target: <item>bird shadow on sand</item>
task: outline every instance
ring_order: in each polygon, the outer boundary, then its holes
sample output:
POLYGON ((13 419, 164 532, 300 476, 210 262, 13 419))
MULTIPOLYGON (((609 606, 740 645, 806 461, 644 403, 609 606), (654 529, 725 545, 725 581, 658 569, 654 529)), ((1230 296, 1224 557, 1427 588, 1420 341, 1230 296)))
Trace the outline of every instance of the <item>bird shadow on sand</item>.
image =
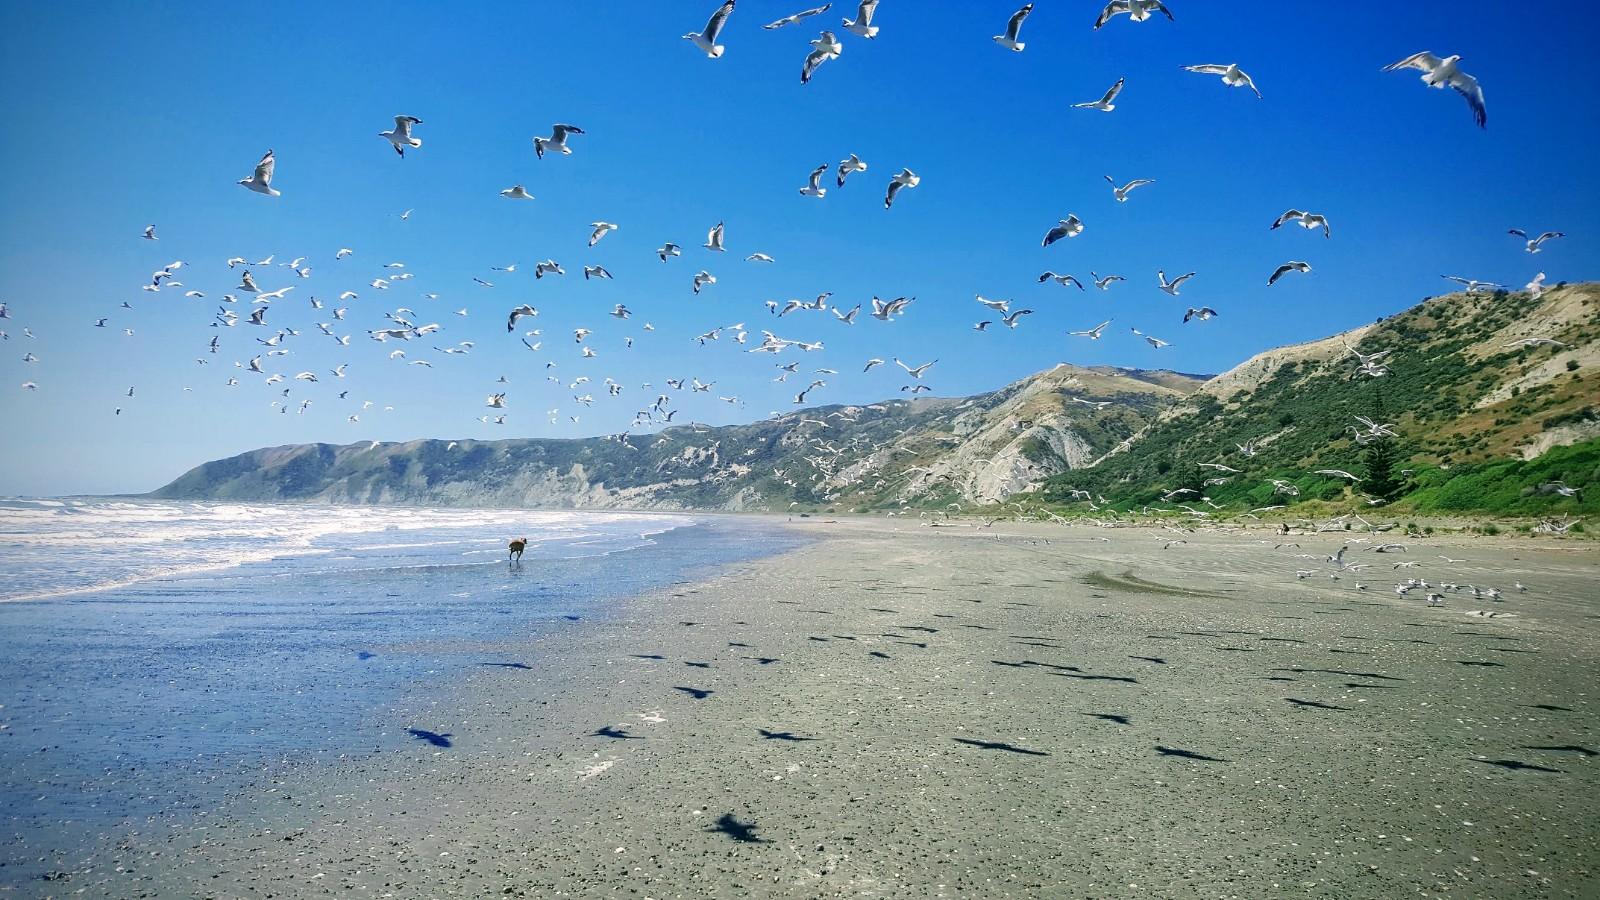
POLYGON ((1600 752, 1581 745, 1553 745, 1551 746, 1524 746, 1519 749, 1549 752, 1561 752, 1574 753, 1586 757, 1596 757, 1600 752))
POLYGON ((643 736, 629 734, 626 729, 612 726, 604 726, 593 731, 590 736, 617 739, 644 739, 643 736))
POLYGON ((675 686, 673 689, 690 695, 694 700, 704 700, 714 692, 711 690, 680 686, 675 686))
POLYGON ((1469 760, 1480 764, 1489 765, 1513 771, 1528 771, 1561 774, 1563 770, 1523 762, 1518 760, 1506 759, 1481 759, 1469 757, 1469 760))
POLYGON ((817 740, 816 738, 799 735, 788 731, 774 731, 763 728, 758 728, 758 732, 764 739, 769 740, 791 742, 805 742, 817 740))
POLYGON ((1185 749, 1156 745, 1154 748, 1157 753, 1163 756, 1174 757, 1197 761, 1220 763, 1227 763, 1231 761, 1225 759, 1209 756, 1185 749))
POLYGON ((410 728, 406 732, 416 739, 424 741, 434 746, 448 749, 454 745, 450 739, 454 736, 449 733, 439 733, 424 729, 410 728))
POLYGON ((759 827, 753 823, 741 822, 730 813, 724 813, 715 823, 706 829, 709 833, 719 833, 741 843, 769 843, 769 840, 759 837, 756 833, 759 827))
POLYGON ((491 662, 480 662, 478 665, 485 667, 497 667, 521 670, 530 670, 532 667, 524 663, 518 662, 491 662))
POLYGON ((955 742, 986 750, 1002 751, 1016 754, 1032 756, 1049 756, 1050 754, 1044 751, 1034 750, 1003 742, 982 741, 962 738, 952 738, 955 742))
POLYGON ((1349 711, 1349 707, 1340 706, 1314 701, 1292 698, 1284 698, 1287 702, 1297 707, 1321 709, 1326 710, 1349 711))

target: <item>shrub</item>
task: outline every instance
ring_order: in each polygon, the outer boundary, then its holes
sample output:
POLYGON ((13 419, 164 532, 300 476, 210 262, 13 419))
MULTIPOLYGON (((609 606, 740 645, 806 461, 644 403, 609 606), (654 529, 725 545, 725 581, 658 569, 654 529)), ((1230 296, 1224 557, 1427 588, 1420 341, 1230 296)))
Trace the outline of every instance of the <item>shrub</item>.
POLYGON ((1566 364, 1566 370, 1570 372, 1576 372, 1580 367, 1579 362, 1575 359, 1569 359, 1566 364))

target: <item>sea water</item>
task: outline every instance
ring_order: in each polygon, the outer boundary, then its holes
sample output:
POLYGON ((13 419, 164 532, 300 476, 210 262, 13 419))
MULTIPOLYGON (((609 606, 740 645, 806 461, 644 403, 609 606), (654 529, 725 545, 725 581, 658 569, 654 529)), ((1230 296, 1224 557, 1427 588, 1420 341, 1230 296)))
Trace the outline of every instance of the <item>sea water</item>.
POLYGON ((200 811, 270 769, 330 756, 384 752, 431 723, 383 721, 383 711, 404 694, 448 689, 480 666, 509 663, 460 649, 601 621, 631 594, 709 573, 719 565, 777 552, 800 543, 795 535, 756 519, 685 514, 348 507, 83 500, 0 500, 0 886, 45 855, 71 854, 75 844, 133 822, 200 811), (529 539, 521 566, 508 565, 506 544, 512 536, 529 539))

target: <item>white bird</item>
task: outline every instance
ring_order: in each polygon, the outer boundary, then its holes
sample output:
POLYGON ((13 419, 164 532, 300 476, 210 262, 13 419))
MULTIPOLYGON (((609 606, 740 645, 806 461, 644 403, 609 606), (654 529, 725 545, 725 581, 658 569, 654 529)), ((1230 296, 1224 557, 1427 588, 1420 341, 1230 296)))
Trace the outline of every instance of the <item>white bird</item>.
POLYGON ((841 161, 838 165, 836 173, 836 186, 842 188, 848 175, 858 172, 863 172, 868 169, 868 165, 852 152, 847 159, 841 161))
POLYGON ((536 264, 535 271, 535 275, 536 279, 541 279, 548 273, 564 276, 565 272, 561 265, 552 259, 547 259, 536 264))
POLYGON ((937 359, 913 368, 896 357, 892 360, 907 372, 912 378, 920 380, 923 373, 937 362, 937 359))
POLYGON ((1113 188, 1115 198, 1118 203, 1126 202, 1128 194, 1133 190, 1141 186, 1156 183, 1151 179, 1136 179, 1131 181, 1119 188, 1111 176, 1107 175, 1103 177, 1113 188))
POLYGON ((868 39, 874 39, 881 29, 872 25, 872 20, 880 0, 862 0, 858 5, 856 17, 853 21, 847 18, 842 20, 842 24, 845 29, 858 36, 868 39))
POLYGON ((975 299, 978 303, 1003 314, 1008 313, 1010 300, 992 300, 985 298, 981 295, 976 295, 975 299))
POLYGON ((1458 283, 1465 287, 1467 293, 1473 293, 1483 290, 1499 290, 1502 286, 1496 283, 1463 278, 1457 276, 1443 275, 1442 278, 1458 283))
POLYGON ((768 263, 772 263, 776 260, 768 254, 757 252, 746 257, 746 261, 750 261, 768 263))
POLYGON ((864 373, 877 366, 884 364, 884 360, 880 358, 872 358, 867 361, 865 366, 862 371, 864 373))
POLYGON ((619 226, 615 224, 602 221, 597 221, 590 224, 593 231, 589 239, 588 246, 593 247, 610 232, 617 230, 619 226))
POLYGON ((340 248, 336 254, 336 260, 344 259, 355 252, 349 248, 340 248))
POLYGON ((716 252, 724 252, 724 223, 720 222, 709 230, 707 242, 702 246, 707 249, 716 252))
POLYGON ((251 176, 237 182, 252 191, 274 197, 281 196, 281 192, 271 187, 271 183, 275 170, 275 159, 273 151, 269 149, 256 166, 251 176))
POLYGON ((872 317, 881 321, 890 321, 894 315, 903 314, 905 310, 915 299, 914 297, 898 297, 890 301, 885 301, 875 296, 871 300, 873 308, 871 313, 872 317))
POLYGON ((411 129, 413 125, 423 124, 421 119, 407 115, 395 115, 393 131, 379 132, 379 136, 389 141, 397 153, 403 160, 405 147, 419 148, 422 144, 421 140, 411 135, 411 129))
POLYGON ((726 0, 711 16, 702 32, 685 34, 682 39, 691 41, 710 58, 719 58, 724 54, 725 47, 716 43, 718 38, 735 6, 734 0, 726 0))
POLYGON ((674 243, 668 242, 656 250, 657 255, 663 262, 667 261, 669 256, 676 257, 681 255, 681 248, 674 243))
POLYGON ((511 310, 508 317, 507 326, 508 333, 515 330, 516 324, 518 320, 524 317, 536 317, 539 311, 530 305, 525 304, 511 310))
POLYGON ((589 281, 591 278, 612 279, 613 277, 609 271, 602 266, 596 265, 583 265, 584 279, 589 281))
POLYGON ((1230 87, 1249 87, 1260 100, 1261 94, 1248 75, 1238 68, 1238 64, 1203 64, 1183 67, 1185 71, 1197 73, 1221 76, 1223 83, 1230 87))
POLYGON ((920 183, 920 177, 908 168, 903 168, 900 172, 893 176, 887 190, 885 201, 885 208, 890 209, 898 193, 904 189, 917 187, 920 183))
POLYGON ((1159 289, 1172 296, 1178 296, 1180 291, 1180 287, 1182 283, 1196 274, 1194 271, 1180 276, 1169 282, 1166 277, 1163 270, 1158 270, 1159 289))
POLYGON ((837 59, 842 52, 843 45, 838 40, 832 31, 821 31, 818 39, 813 39, 810 43, 813 49, 807 56, 804 62, 801 77, 801 84, 807 84, 823 62, 832 59, 837 59))
POLYGON ((1192 318, 1197 318, 1201 321, 1207 321, 1217 315, 1216 311, 1209 307, 1195 308, 1189 307, 1186 312, 1182 321, 1187 324, 1192 318))
POLYGON ((1020 309, 1014 311, 1007 315, 1003 316, 1001 320, 1003 324, 1012 329, 1016 329, 1019 318, 1033 313, 1032 309, 1020 309))
POLYGON ((1024 22, 1032 10, 1034 4, 1030 2, 1024 5, 1012 15, 1008 21, 1005 33, 991 38, 997 43, 1006 48, 1016 52, 1022 52, 1025 48, 1025 43, 1019 40, 1020 31, 1024 22))
POLYGON ((717 279, 707 271, 702 270, 693 277, 693 293, 698 295, 704 285, 716 283, 717 279))
POLYGON ((256 293, 260 291, 255 283, 249 270, 245 270, 242 275, 241 280, 241 284, 235 289, 245 292, 256 293))
POLYGON ((566 145, 567 137, 571 134, 586 134, 581 128, 567 124, 553 124, 552 129, 552 134, 551 138, 536 137, 532 139, 537 157, 542 159, 547 151, 559 153, 565 155, 571 155, 572 149, 566 145))
POLYGON ((616 304, 610 315, 617 318, 626 319, 630 317, 632 313, 622 304, 616 304))
POLYGON ((508 199, 519 200, 533 200, 536 198, 527 192, 526 188, 521 184, 516 184, 511 187, 500 192, 500 195, 508 199))
POLYGON ((821 186, 821 178, 829 170, 829 165, 824 163, 811 172, 807 186, 798 190, 802 196, 813 197, 820 199, 825 197, 827 189, 821 186))
POLYGON ((1421 79, 1427 86, 1441 89, 1449 86, 1465 98, 1474 115, 1474 119, 1481 128, 1486 128, 1486 106, 1483 91, 1476 79, 1459 70, 1458 63, 1461 57, 1454 55, 1441 59, 1428 51, 1422 51, 1385 67, 1382 71, 1394 71, 1407 68, 1414 68, 1423 72, 1421 79))
POLYGON ((1094 109, 1107 112, 1111 112, 1116 108, 1113 102, 1123 89, 1125 82, 1125 78, 1119 78, 1103 96, 1097 100, 1073 104, 1072 108, 1079 108, 1094 109))
POLYGON ((297 380, 301 380, 311 382, 318 382, 318 378, 314 372, 305 371, 297 374, 294 378, 297 380))
POLYGON ((1546 276, 1545 272, 1540 272, 1523 288, 1528 291, 1533 299, 1538 300, 1544 291, 1544 283, 1546 276))
POLYGON ((1059 274, 1052 271, 1046 271, 1040 275, 1038 279, 1039 283, 1043 283, 1052 280, 1064 287, 1070 285, 1075 286, 1081 291, 1085 290, 1084 286, 1080 281, 1070 274, 1059 274))
POLYGON ((155 232, 156 226, 152 224, 145 227, 143 234, 143 238, 147 240, 160 240, 156 237, 155 232))
POLYGON ((1091 271, 1091 276, 1097 288, 1103 291, 1108 290, 1110 285, 1115 282, 1127 280, 1122 276, 1113 274, 1103 277, 1098 276, 1095 272, 1091 271))
POLYGON ((833 3, 827 3, 822 6, 809 9, 790 15, 762 26, 764 30, 775 30, 791 24, 795 24, 807 18, 827 12, 831 7, 833 3))
POLYGON ((1292 271, 1307 273, 1311 272, 1311 267, 1308 263, 1301 261, 1290 261, 1279 266, 1269 278, 1267 285, 1270 286, 1274 284, 1286 273, 1292 271))
POLYGON ((1566 236, 1561 232, 1545 232, 1534 238, 1530 238, 1526 232, 1520 229, 1509 229, 1509 234, 1521 237, 1526 241, 1525 249, 1528 253, 1532 254, 1541 252, 1541 244, 1548 240, 1560 238, 1566 236))
POLYGON ((1093 328, 1085 331, 1076 331, 1068 332, 1068 336, 1077 336, 1086 337, 1092 340, 1096 340, 1100 339, 1105 328, 1110 324, 1112 320, 1106 320, 1093 328))
POLYGON ((489 395, 486 399, 486 406, 490 408, 502 409, 506 407, 506 393, 497 393, 489 395))
POLYGON ((1041 242, 1041 247, 1047 247, 1059 240, 1080 235, 1084 230, 1084 226, 1080 219, 1073 213, 1066 218, 1059 220, 1057 224, 1048 231, 1041 242))
POLYGON ((1173 20, 1173 16, 1169 9, 1159 0, 1110 0, 1095 22, 1094 28, 1099 29, 1117 15, 1128 14, 1133 22, 1142 22, 1151 18, 1152 11, 1158 11, 1166 15, 1169 20, 1173 20))
POLYGON ((1163 347, 1170 346, 1169 342, 1144 334, 1136 329, 1129 329, 1133 334, 1141 337, 1155 349, 1159 349, 1163 347))
POLYGON ((1270 228, 1274 230, 1291 221, 1296 222, 1309 231, 1319 227, 1323 229, 1325 238, 1331 237, 1331 232, 1327 218, 1320 214, 1316 214, 1295 209, 1290 209, 1285 212, 1274 221, 1270 228))

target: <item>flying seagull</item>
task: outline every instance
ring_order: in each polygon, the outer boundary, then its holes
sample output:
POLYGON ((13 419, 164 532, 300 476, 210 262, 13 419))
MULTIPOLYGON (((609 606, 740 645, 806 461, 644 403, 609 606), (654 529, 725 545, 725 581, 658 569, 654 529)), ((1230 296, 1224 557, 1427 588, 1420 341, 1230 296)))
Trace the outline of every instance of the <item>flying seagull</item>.
POLYGON ((809 9, 796 13, 762 26, 766 30, 775 30, 791 24, 796 24, 804 19, 827 12, 833 4, 827 3, 822 6, 809 9))
POLYGON ((572 151, 566 142, 569 134, 585 134, 580 127, 564 124, 556 124, 552 126, 553 132, 551 138, 533 137, 533 143, 537 157, 542 159, 547 151, 559 153, 565 155, 571 155, 572 151))
POLYGON ((583 265, 583 271, 585 280, 589 280, 593 278, 608 279, 613 279, 612 274, 602 266, 594 265, 583 265))
POLYGON ((885 208, 890 209, 898 193, 904 189, 917 187, 920 183, 920 177, 908 168, 903 168, 900 172, 893 176, 887 190, 885 200, 885 208))
POLYGON ((1230 87, 1249 87, 1260 100, 1261 94, 1248 75, 1238 68, 1238 64, 1201 64, 1203 65, 1187 66, 1183 67, 1185 71, 1197 73, 1221 76, 1223 83, 1230 87))
POLYGON ((1032 309, 1020 309, 1003 316, 1001 320, 1004 325, 1011 329, 1016 329, 1019 318, 1033 313, 1032 309))
POLYGON ((1160 339, 1149 335, 1146 335, 1136 329, 1129 329, 1133 334, 1141 337, 1155 349, 1159 349, 1163 347, 1170 346, 1169 342, 1160 339))
POLYGON ((1042 239, 1041 246, 1046 247, 1064 238, 1076 237, 1084 231, 1084 225, 1075 214, 1070 214, 1067 218, 1059 220, 1056 226, 1052 227, 1042 239))
POLYGON ((892 360, 907 372, 912 378, 920 380, 924 372, 931 367, 938 361, 937 359, 913 368, 896 357, 892 360))
POLYGON ((1105 179, 1113 188, 1115 200, 1120 203, 1126 202, 1128 194, 1133 190, 1141 186, 1156 183, 1151 179, 1135 179, 1119 188, 1111 176, 1105 175, 1105 179))
POLYGON ((1188 323, 1192 318, 1197 318, 1201 321, 1206 321, 1218 315, 1215 310, 1209 307, 1194 308, 1190 307, 1186 312, 1183 319, 1183 323, 1188 323))
POLYGON ((1111 112, 1116 108, 1113 102, 1123 89, 1126 78, 1119 78, 1099 100, 1073 104, 1073 108, 1079 108, 1094 109, 1107 112, 1111 112))
POLYGON ((1077 336, 1086 337, 1092 340, 1099 340, 1105 328, 1110 324, 1112 320, 1106 320, 1093 328, 1085 331, 1076 331, 1068 332, 1068 336, 1077 336))
POLYGON ((1328 221, 1324 215, 1291 209, 1281 214, 1269 228, 1274 230, 1289 222, 1296 222, 1307 230, 1313 230, 1319 227, 1323 229, 1325 238, 1331 237, 1331 232, 1328 221))
POLYGON ((1526 232, 1520 229, 1508 229, 1509 234, 1521 237, 1526 241, 1525 249, 1529 254, 1540 253, 1542 243, 1548 240, 1560 238, 1566 236, 1561 232, 1545 232, 1534 238, 1530 238, 1526 232))
POLYGON ((1465 287, 1467 293, 1473 293, 1483 290, 1497 290, 1502 288, 1502 285, 1496 283, 1463 278, 1457 276, 1443 275, 1442 278, 1458 283, 1465 287))
POLYGON ((1110 0, 1098 17, 1093 27, 1097 30, 1102 27, 1114 17, 1123 14, 1128 14, 1131 21, 1140 22, 1147 21, 1155 10, 1166 15, 1169 20, 1173 20, 1173 16, 1169 9, 1159 0, 1110 0))
POLYGON ((867 171, 868 165, 852 152, 847 159, 840 162, 837 168, 836 186, 842 188, 849 174, 867 171))
POLYGON ((1476 79, 1459 70, 1458 65, 1461 56, 1453 55, 1442 59, 1427 51, 1422 51, 1385 67, 1382 71, 1394 71, 1407 68, 1414 68, 1423 72, 1421 79, 1426 86, 1443 89, 1447 86, 1455 90, 1465 98, 1473 113, 1475 122, 1482 128, 1486 128, 1486 108, 1483 91, 1476 79))
POLYGON ((724 223, 720 222, 709 230, 707 242, 703 245, 706 249, 718 252, 725 252, 724 241, 724 223))
POLYGON ((275 159, 273 150, 269 149, 256 166, 251 176, 237 182, 252 191, 274 197, 281 196, 281 192, 271 187, 271 183, 275 169, 275 159))
POLYGON ((147 225, 143 233, 143 238, 151 241, 159 240, 155 233, 156 226, 152 224, 153 225, 147 225))
POLYGON ((668 241, 662 247, 658 248, 656 252, 661 261, 666 262, 669 256, 674 257, 681 255, 681 248, 677 245, 668 241))
POLYGON ((829 169, 829 164, 824 163, 811 172, 806 187, 799 189, 799 193, 803 196, 814 197, 820 199, 826 196, 827 189, 821 186, 820 182, 822 177, 829 169))
POLYGON ((1041 283, 1052 280, 1064 287, 1069 285, 1076 286, 1080 291, 1085 290, 1084 286, 1080 281, 1070 274, 1059 274, 1052 271, 1046 271, 1039 276, 1038 281, 1041 283))
POLYGON ((517 184, 509 188, 501 191, 500 195, 508 199, 517 200, 531 200, 535 199, 533 195, 529 194, 522 184, 517 184))
POLYGON ((873 39, 878 35, 880 28, 871 25, 879 0, 861 0, 858 7, 855 20, 847 19, 842 20, 843 27, 855 35, 868 39, 873 39))
POLYGON ((1275 284, 1283 275, 1290 271, 1297 271, 1308 274, 1311 270, 1311 266, 1307 263, 1302 261, 1290 261, 1278 267, 1270 277, 1268 282, 1268 286, 1275 284))
POLYGON ((842 45, 835 36, 833 32, 824 30, 820 33, 819 37, 809 42, 814 49, 805 58, 800 80, 802 84, 808 84, 817 69, 825 61, 838 58, 842 51, 842 45))
POLYGON ((1181 284, 1188 279, 1194 276, 1197 273, 1193 272, 1182 275, 1169 282, 1167 279, 1163 270, 1158 270, 1159 289, 1167 293, 1172 296, 1178 296, 1181 284))
POLYGON ((605 236, 612 231, 617 230, 619 226, 615 224, 602 221, 597 221, 590 224, 593 229, 588 246, 593 247, 605 236))
POLYGON ((422 120, 413 116, 405 115, 395 115, 393 131, 379 132, 379 136, 389 141, 399 156, 403 159, 405 147, 419 148, 423 144, 420 139, 412 137, 411 132, 412 126, 422 124, 422 120))
POLYGON ((1004 34, 992 37, 995 42, 1015 52, 1022 52, 1025 48, 1025 43, 1018 40, 1022 25, 1031 12, 1034 4, 1030 2, 1024 5, 1010 17, 1004 34))
POLYGON ((1119 281, 1127 280, 1122 276, 1113 274, 1103 277, 1098 276, 1095 272, 1091 271, 1091 276, 1098 290, 1104 291, 1109 289, 1110 284, 1119 281))
POLYGON ((735 6, 735 0, 726 0, 711 16, 702 32, 683 35, 683 39, 691 41, 710 58, 720 58, 723 54, 726 48, 716 42, 735 6))

